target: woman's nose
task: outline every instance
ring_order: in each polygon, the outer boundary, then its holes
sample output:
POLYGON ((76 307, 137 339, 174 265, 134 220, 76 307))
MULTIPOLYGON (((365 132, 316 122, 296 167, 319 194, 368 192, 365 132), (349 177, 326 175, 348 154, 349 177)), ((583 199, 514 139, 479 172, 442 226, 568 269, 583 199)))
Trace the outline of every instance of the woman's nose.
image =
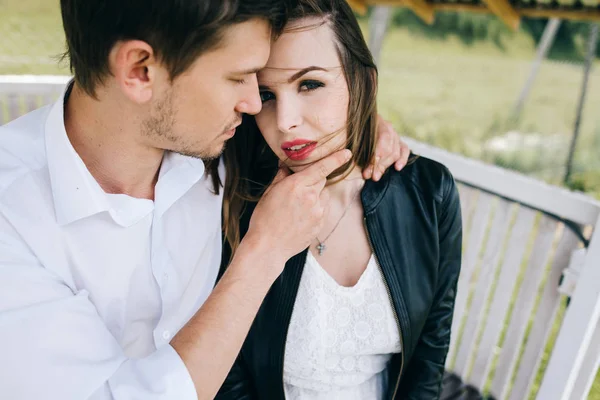
POLYGON ((301 125, 302 121, 301 111, 299 105, 291 98, 279 98, 277 105, 277 121, 278 127, 281 132, 289 132, 301 125))

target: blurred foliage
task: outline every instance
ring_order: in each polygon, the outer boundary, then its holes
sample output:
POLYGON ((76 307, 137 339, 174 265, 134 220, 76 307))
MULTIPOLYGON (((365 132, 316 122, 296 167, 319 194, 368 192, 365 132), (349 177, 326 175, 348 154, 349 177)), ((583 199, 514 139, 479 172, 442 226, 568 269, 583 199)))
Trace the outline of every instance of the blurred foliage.
MULTIPOLYGON (((494 15, 478 14, 463 12, 459 13, 449 11, 436 13, 436 19, 433 25, 427 25, 410 10, 403 8, 398 8, 393 12, 392 22, 394 26, 403 27, 414 33, 435 39, 444 39, 451 35, 457 35, 464 44, 472 44, 478 41, 491 41, 500 49, 506 49, 505 39, 515 34, 494 15)), ((590 28, 589 23, 577 21, 562 21, 548 58, 558 60, 583 61, 585 54, 585 44, 590 28)), ((549 19, 543 19, 522 18, 521 30, 531 36, 535 43, 539 42, 549 19)), ((600 41, 596 53, 600 56, 600 41)))

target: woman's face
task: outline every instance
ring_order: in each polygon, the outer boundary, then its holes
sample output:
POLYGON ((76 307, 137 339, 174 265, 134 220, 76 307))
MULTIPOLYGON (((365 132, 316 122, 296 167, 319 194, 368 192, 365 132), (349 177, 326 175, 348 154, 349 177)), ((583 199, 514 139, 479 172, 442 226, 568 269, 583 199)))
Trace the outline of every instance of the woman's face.
POLYGON ((292 22, 286 27, 286 31, 272 46, 269 60, 265 68, 258 73, 258 80, 263 106, 262 110, 256 117, 256 122, 266 141, 274 153, 293 170, 297 171, 335 151, 345 147, 347 136, 346 128, 348 111, 349 91, 335 46, 334 35, 328 24, 320 24, 320 20, 312 18, 292 22), (312 27, 305 29, 300 28, 307 25, 312 27))

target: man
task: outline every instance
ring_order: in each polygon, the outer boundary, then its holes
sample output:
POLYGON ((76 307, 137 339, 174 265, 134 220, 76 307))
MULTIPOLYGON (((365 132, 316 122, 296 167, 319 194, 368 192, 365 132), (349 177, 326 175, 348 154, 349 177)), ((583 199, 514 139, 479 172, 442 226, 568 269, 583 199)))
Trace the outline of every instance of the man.
MULTIPOLYGON (((143 0, 60 0, 74 82, 54 105, 40 109, 0 129, 0 390, 2 399, 210 399, 215 395, 235 359, 262 300, 290 256, 306 248, 319 229, 327 200, 325 177, 348 159, 347 151, 342 151, 293 176, 279 175, 257 207, 250 229, 228 269, 213 290, 221 258, 221 195, 214 195, 202 161, 218 157, 244 114, 257 114, 261 108, 255 73, 267 62, 272 34, 276 34, 286 19, 282 0, 143 0), (297 201, 289 202, 291 192, 297 201)), ((390 166, 392 157, 404 161, 408 153, 398 157, 398 140, 382 162, 390 166)), ((373 174, 382 174, 379 165, 373 174)))

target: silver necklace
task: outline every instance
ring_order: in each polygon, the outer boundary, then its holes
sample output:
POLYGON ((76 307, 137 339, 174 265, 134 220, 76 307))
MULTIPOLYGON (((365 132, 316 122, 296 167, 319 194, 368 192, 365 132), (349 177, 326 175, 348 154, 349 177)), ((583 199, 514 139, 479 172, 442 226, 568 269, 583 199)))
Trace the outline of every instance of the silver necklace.
POLYGON ((330 233, 326 236, 324 240, 321 241, 318 237, 315 237, 318 243, 317 247, 316 248, 320 257, 327 248, 325 244, 327 240, 335 231, 344 217, 356 198, 359 192, 360 193, 361 192, 361 188, 359 188, 354 195, 348 205, 345 209, 342 215, 339 219, 330 233))

